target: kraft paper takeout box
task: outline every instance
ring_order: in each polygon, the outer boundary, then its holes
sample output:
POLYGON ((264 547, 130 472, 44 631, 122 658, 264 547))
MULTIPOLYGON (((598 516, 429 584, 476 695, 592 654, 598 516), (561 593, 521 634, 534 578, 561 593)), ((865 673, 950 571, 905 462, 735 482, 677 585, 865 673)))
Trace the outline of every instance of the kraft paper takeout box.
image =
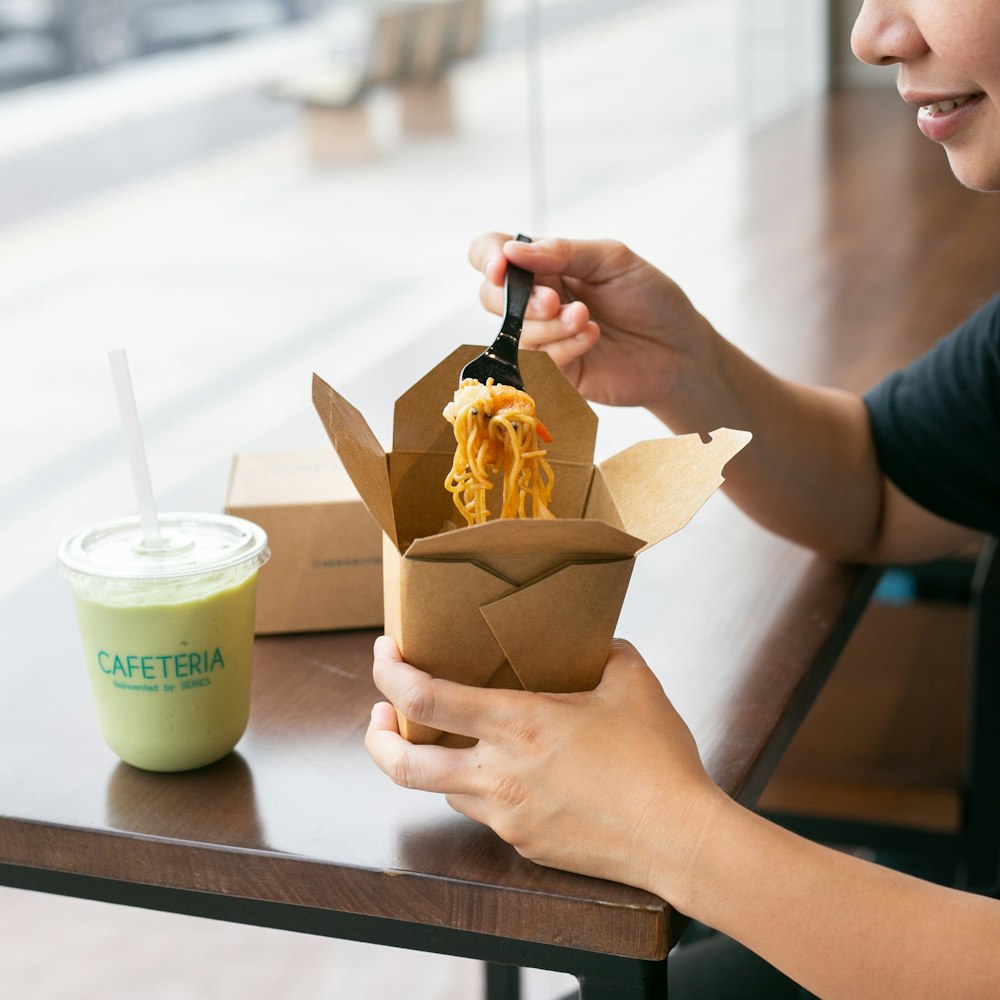
POLYGON ((328 448, 236 454, 232 461, 225 511, 255 522, 267 532, 271 557, 259 575, 255 621, 256 634, 269 634, 374 627, 383 623, 381 530, 360 499, 336 454, 328 448))
MULTIPOLYGON (((682 528, 723 481, 721 469, 751 439, 749 432, 727 429, 713 431, 707 444, 696 434, 641 442, 594 466, 597 415, 544 352, 520 351, 520 365, 526 388, 553 437, 547 456, 555 475, 551 507, 558 520, 499 520, 442 531, 446 522, 465 524, 444 484, 452 467, 455 445, 453 429, 441 414, 457 388, 459 371, 484 348, 463 345, 396 400, 392 451, 387 455, 359 411, 315 374, 312 399, 331 441, 359 493, 383 531, 385 626, 407 661, 435 675, 473 685, 557 692, 590 690, 600 681, 637 553, 682 528)), ((416 742, 433 742, 441 733, 400 718, 403 735, 416 742)), ((491 504, 500 502, 500 483, 490 493, 491 504)))

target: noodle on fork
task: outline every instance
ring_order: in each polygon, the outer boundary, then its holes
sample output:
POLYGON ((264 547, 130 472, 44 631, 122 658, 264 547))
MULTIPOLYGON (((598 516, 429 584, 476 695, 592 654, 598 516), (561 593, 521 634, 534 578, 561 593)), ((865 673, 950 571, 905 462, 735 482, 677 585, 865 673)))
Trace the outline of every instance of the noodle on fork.
POLYGON ((444 484, 468 525, 485 523, 488 518, 487 491, 493 488, 491 475, 503 473, 501 518, 554 518, 549 506, 554 478, 553 470, 545 459, 546 450, 539 446, 539 440, 548 443, 553 438, 537 418, 533 399, 523 390, 496 384, 491 377, 485 384, 469 379, 462 382, 452 403, 445 407, 444 416, 454 425, 456 448, 453 466, 444 484))

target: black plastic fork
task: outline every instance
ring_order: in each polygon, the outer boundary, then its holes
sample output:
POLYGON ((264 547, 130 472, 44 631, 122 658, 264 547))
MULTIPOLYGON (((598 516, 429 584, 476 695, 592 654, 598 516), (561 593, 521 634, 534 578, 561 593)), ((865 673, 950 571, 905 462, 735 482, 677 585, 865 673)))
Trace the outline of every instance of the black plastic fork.
MULTIPOLYGON (((534 283, 533 274, 508 262, 505 283, 505 314, 499 333, 491 346, 461 370, 460 383, 467 379, 475 379, 484 385, 491 376, 496 384, 501 384, 524 390, 518 362, 518 349, 525 313, 534 283)), ((531 242, 530 237, 518 233, 516 240, 523 242, 531 242)))

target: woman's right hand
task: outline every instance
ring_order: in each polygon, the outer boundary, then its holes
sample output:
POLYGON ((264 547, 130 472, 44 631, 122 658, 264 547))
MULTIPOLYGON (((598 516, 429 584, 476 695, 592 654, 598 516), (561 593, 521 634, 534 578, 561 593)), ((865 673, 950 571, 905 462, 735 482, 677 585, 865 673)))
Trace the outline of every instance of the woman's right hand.
POLYGON ((626 406, 642 405, 661 413, 683 366, 711 341, 714 331, 675 282, 617 241, 605 240, 540 239, 532 243, 517 242, 504 233, 487 233, 477 238, 470 247, 470 262, 485 275, 480 297, 485 309, 502 316, 504 305, 504 278, 508 261, 536 274, 536 281, 521 338, 522 347, 545 349, 583 395, 594 402, 626 406))

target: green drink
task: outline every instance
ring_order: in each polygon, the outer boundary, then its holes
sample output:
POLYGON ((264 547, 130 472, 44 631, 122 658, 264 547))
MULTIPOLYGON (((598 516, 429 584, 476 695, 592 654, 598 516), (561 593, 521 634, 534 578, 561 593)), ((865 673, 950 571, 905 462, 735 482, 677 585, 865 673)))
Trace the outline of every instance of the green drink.
POLYGON ((159 517, 162 545, 146 546, 138 518, 105 523, 76 533, 63 542, 59 551, 60 571, 71 580, 89 675, 103 738, 119 757, 132 765, 154 771, 180 771, 204 766, 225 756, 243 735, 249 716, 254 613, 257 571, 268 557, 266 534, 256 525, 237 517, 207 514, 170 514, 159 517))

